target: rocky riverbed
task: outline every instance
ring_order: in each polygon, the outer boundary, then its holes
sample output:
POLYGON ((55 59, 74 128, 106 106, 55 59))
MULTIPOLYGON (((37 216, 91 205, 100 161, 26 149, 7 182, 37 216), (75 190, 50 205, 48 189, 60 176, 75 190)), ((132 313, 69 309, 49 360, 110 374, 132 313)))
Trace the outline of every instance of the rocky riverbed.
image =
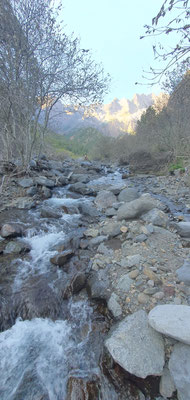
POLYGON ((21 175, 1 171, 3 182, 0 204, 0 299, 0 357, 1 361, 0 396, 1 400, 97 400, 154 400, 173 399, 190 400, 190 259, 189 255, 190 241, 190 194, 185 175, 163 176, 143 175, 131 176, 125 168, 84 161, 50 161, 44 158, 38 162, 32 161, 29 170, 21 175))

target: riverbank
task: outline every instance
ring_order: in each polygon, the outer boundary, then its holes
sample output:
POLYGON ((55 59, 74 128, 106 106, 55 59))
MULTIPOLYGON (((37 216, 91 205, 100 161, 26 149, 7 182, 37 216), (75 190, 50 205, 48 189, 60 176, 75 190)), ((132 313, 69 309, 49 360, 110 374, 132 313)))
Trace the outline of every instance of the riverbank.
MULTIPOLYGON (((189 214, 190 208, 190 197, 185 175, 163 176, 130 176, 127 169, 83 161, 70 161, 60 162, 43 159, 39 163, 33 162, 27 175, 20 176, 8 174, 2 188, 0 220, 1 230, 0 252, 1 262, 1 306, 0 321, 1 331, 10 332, 7 337, 11 340, 17 337, 16 330, 25 329, 26 336, 41 329, 36 324, 43 320, 62 321, 67 336, 59 337, 63 346, 65 340, 67 351, 62 351, 62 358, 67 366, 60 374, 58 381, 64 380, 63 388, 55 389, 53 382, 48 389, 47 374, 43 375, 41 363, 38 368, 41 372, 33 380, 37 395, 44 399, 78 399, 77 394, 81 392, 79 399, 94 399, 127 399, 131 400, 176 398, 176 387, 180 399, 188 400, 189 378, 179 386, 180 371, 175 366, 182 368, 180 359, 185 364, 190 345, 180 332, 188 319, 185 311, 189 309, 190 295, 189 258, 190 236, 189 214), (158 311, 166 314, 166 305, 172 306, 168 314, 174 316, 162 330, 160 319, 155 326, 151 321, 151 312, 161 307, 158 311), (77 362, 74 353, 81 347, 82 351, 77 362), (182 319, 175 319, 177 306, 182 319), (15 323, 17 318, 22 318, 21 324, 15 323), (75 314, 79 314, 80 324, 75 314), (75 329, 79 323, 81 329, 75 329), (74 346, 70 336, 74 337, 74 346), (68 333, 71 328, 73 334, 68 333)), ((24 399, 33 399, 27 390, 28 376, 18 377, 19 383, 15 389, 15 394, 10 394, 5 382, 9 375, 8 370, 1 385, 4 389, 2 399, 16 400, 21 392, 24 399)), ((52 324, 52 332, 46 321, 46 335, 59 335, 52 324)), ((35 355, 30 376, 35 374, 35 355)), ((9 369, 18 365, 10 362, 9 369)), ((52 368, 56 367, 52 360, 52 368)))

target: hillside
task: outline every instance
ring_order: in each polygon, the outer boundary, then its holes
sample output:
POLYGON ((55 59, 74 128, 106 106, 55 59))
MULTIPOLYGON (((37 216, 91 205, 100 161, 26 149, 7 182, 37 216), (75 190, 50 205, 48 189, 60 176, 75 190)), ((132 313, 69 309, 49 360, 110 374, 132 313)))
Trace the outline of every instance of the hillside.
MULTIPOLYGON (((79 129, 83 128, 92 127, 96 129, 106 136, 111 136, 116 137, 123 133, 131 133, 134 131, 137 120, 139 120, 142 114, 149 106, 153 104, 157 96, 153 94, 135 94, 131 100, 124 98, 120 100, 116 98, 111 102, 107 104, 97 106, 95 109, 88 109, 87 111, 81 108, 77 110, 71 107, 65 107, 60 100, 53 108, 50 114, 49 128, 57 133, 67 135, 79 129)), ((43 124, 43 114, 41 121, 43 124)))

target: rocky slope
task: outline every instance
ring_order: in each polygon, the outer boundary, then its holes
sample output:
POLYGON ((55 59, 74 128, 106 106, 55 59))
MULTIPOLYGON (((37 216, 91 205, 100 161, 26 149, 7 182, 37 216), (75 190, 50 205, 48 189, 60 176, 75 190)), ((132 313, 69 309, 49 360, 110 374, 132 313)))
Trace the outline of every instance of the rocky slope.
MULTIPOLYGON (((53 321, 66 319, 72 321, 73 315, 66 306, 68 299, 75 301, 81 299, 90 301, 94 310, 94 319, 90 332, 86 319, 79 334, 88 337, 87 345, 94 353, 89 357, 95 359, 103 374, 79 379, 70 369, 67 389, 67 399, 85 399, 91 398, 95 400, 100 396, 104 399, 152 400, 171 399, 188 400, 190 389, 190 367, 189 363, 190 343, 189 327, 190 305, 190 263, 189 258, 190 236, 190 198, 185 176, 130 176, 127 171, 88 162, 58 162, 45 160, 38 162, 32 161, 28 177, 9 177, 9 187, 4 183, 1 204, 0 222, 1 226, 1 308, 0 319, 2 334, 17 335, 15 321, 17 317, 33 322, 35 318, 49 318, 53 321), (51 249, 46 246, 47 253, 42 253, 46 260, 42 261, 36 241, 43 237, 50 239, 46 232, 53 236, 65 231, 66 236, 51 249), (30 241, 31 229, 37 229, 40 220, 43 233, 30 241), (38 276, 40 263, 48 269, 38 276), (35 276, 30 268, 35 259, 35 276), (28 266, 22 276, 21 265, 28 266), (56 230, 48 230, 54 224, 56 230), (91 333, 86 336, 86 331, 91 333)), ((27 393, 27 375, 22 375, 22 381, 14 397, 10 397, 5 389, 2 400, 17 399, 21 392, 24 399, 31 399, 27 393)), ((35 377, 34 386, 43 399, 54 400, 47 386, 44 390, 42 375, 35 377)), ((84 352, 87 364, 88 355, 84 352)), ((0 353, 2 358, 2 350, 0 344, 0 353)))

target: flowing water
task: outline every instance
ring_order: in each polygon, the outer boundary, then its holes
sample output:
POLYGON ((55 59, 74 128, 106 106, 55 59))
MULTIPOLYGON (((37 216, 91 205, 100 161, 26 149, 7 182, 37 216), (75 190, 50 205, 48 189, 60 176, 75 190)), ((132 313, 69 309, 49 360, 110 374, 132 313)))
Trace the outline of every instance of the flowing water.
MULTIPOLYGON (((57 246, 62 245, 69 238, 76 237, 80 229, 80 214, 75 213, 71 215, 62 211, 62 216, 59 220, 40 218, 40 210, 42 206, 46 206, 61 210, 63 206, 77 206, 83 202, 91 203, 92 197, 82 197, 77 199, 69 198, 69 187, 55 189, 54 196, 34 211, 29 211, 30 223, 26 222, 26 237, 21 240, 30 245, 31 250, 28 256, 19 258, 12 262, 9 275, 13 274, 9 290, 14 305, 19 301, 16 323, 13 318, 12 326, 0 333, 0 400, 112 400, 137 398, 128 396, 120 397, 102 372, 100 366, 100 361, 106 329, 106 320, 96 312, 84 294, 63 301, 62 287, 69 278, 68 274, 50 262, 50 258, 57 254, 57 246)), ((90 182, 93 186, 104 189, 111 184, 120 188, 124 186, 120 171, 113 173, 90 182)), ((5 305, 7 300, 5 295, 5 305)))

